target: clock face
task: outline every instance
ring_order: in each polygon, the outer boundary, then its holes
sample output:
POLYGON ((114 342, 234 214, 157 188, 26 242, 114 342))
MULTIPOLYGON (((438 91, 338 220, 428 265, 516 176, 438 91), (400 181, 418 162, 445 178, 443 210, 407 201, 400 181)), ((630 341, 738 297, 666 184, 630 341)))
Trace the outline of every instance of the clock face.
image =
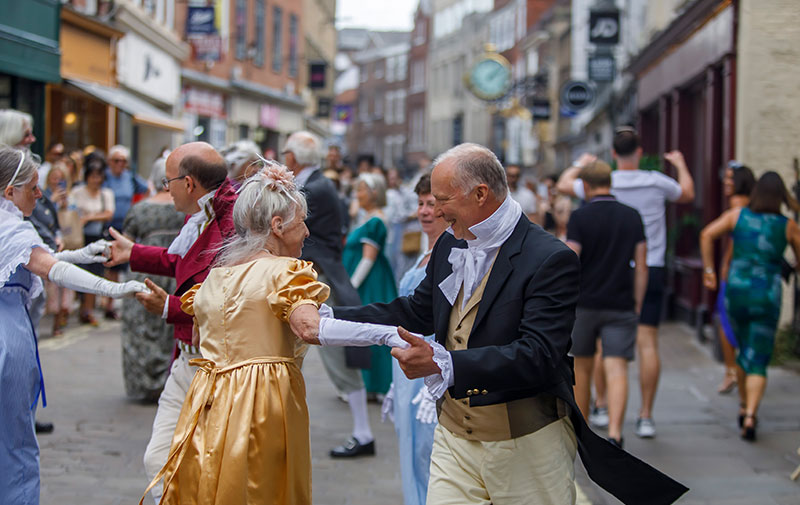
POLYGON ((492 58, 486 58, 479 61, 473 66, 469 76, 469 83, 472 90, 475 95, 485 100, 494 100, 500 98, 507 93, 510 85, 511 77, 510 68, 502 62, 492 58))

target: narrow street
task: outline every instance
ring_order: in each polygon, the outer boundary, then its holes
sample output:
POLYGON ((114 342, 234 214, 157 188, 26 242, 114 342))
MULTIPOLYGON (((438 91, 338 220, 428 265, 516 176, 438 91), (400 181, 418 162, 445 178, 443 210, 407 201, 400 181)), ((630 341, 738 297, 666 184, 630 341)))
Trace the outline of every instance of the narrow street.
MULTIPOLYGON (((656 405, 657 439, 641 441, 632 433, 638 401, 638 387, 633 387, 624 435, 627 449, 692 488, 680 503, 695 505, 800 505, 800 482, 791 482, 788 476, 800 461, 796 451, 800 443, 800 395, 795 394, 799 377, 793 372, 771 368, 767 393, 759 423, 758 442, 752 445, 739 440, 736 424, 736 396, 717 396, 715 388, 722 370, 694 340, 690 332, 675 324, 666 324, 662 334, 663 376, 656 405)), ((42 505, 73 503, 105 505, 137 503, 147 484, 141 461, 156 407, 128 401, 124 395, 120 367, 119 323, 105 323, 97 329, 74 328, 58 339, 46 338, 40 344, 49 405, 38 413, 39 420, 55 422, 55 433, 41 436, 42 505)), ((377 440, 377 457, 350 461, 330 460, 326 451, 343 440, 349 431, 350 419, 346 405, 336 398, 322 368, 317 352, 312 349, 305 364, 311 420, 314 498, 317 505, 402 504, 396 457, 396 441, 391 424, 381 424, 378 404, 369 404, 372 424, 377 440)), ((619 503, 589 483, 579 463, 578 481, 589 502, 597 505, 619 503)))

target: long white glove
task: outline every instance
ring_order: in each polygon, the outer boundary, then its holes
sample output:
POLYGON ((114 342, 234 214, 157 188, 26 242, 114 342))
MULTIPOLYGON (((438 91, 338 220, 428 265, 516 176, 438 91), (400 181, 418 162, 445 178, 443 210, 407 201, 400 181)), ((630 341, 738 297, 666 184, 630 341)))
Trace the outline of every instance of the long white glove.
POLYGON ((74 264, 83 264, 102 263, 108 261, 110 253, 110 247, 111 243, 105 240, 98 240, 82 248, 74 250, 67 250, 56 253, 53 256, 58 260, 74 264))
POLYGON ((387 416, 394 423, 394 383, 392 382, 389 389, 384 398, 381 408, 381 421, 386 423, 387 416))
POLYGON ((116 298, 133 295, 138 292, 149 292, 148 288, 143 283, 136 281, 129 281, 122 283, 112 282, 92 274, 72 264, 63 261, 59 261, 51 267, 48 276, 49 280, 62 287, 85 293, 116 298))
POLYGON ((374 260, 369 259, 361 257, 362 258, 357 265, 355 270, 351 277, 351 284, 357 289, 364 281, 368 275, 374 263, 374 260))
POLYGON ((416 416, 417 420, 424 424, 430 424, 436 421, 437 417, 436 401, 429 391, 427 387, 423 386, 412 401, 412 405, 419 405, 416 416))
POLYGON ((397 328, 393 326, 347 321, 324 317, 320 319, 319 336, 320 344, 324 346, 347 346, 362 347, 374 345, 382 345, 405 348, 410 346, 397 334, 397 328))

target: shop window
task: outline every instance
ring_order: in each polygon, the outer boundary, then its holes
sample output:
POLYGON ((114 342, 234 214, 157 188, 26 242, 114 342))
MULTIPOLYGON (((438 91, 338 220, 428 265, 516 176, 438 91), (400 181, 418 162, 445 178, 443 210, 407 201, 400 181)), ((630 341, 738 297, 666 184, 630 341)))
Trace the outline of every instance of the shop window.
POLYGON ((274 7, 273 12, 273 26, 272 49, 272 70, 276 72, 281 72, 282 68, 282 9, 279 7, 274 7))
POLYGON ((254 52, 254 64, 259 67, 263 67, 265 56, 265 25, 266 11, 265 0, 256 0, 255 6, 256 12, 256 38, 254 52))
POLYGON ((238 138, 241 140, 249 139, 249 125, 245 124, 240 124, 238 128, 239 132, 238 133, 238 138))
POLYGON ((235 24, 236 28, 235 43, 235 54, 237 60, 245 60, 247 51, 246 42, 246 23, 247 19, 246 12, 247 9, 246 0, 236 0, 235 9, 235 24))
POLYGON ((298 17, 294 14, 290 14, 289 39, 289 77, 297 77, 298 67, 298 17))

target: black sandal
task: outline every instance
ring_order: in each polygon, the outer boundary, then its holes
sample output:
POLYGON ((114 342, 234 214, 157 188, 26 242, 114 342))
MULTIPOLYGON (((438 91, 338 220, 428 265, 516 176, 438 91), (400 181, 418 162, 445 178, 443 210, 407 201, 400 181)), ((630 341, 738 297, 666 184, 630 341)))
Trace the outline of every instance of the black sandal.
POLYGON ((743 428, 744 424, 744 420, 746 413, 746 407, 744 404, 740 404, 739 409, 738 418, 737 416, 738 426, 740 429, 743 428))
POLYGON ((756 440, 756 435, 757 417, 753 414, 745 414, 743 421, 743 430, 741 434, 741 439, 752 442, 756 440), (747 419, 752 419, 752 427, 744 426, 744 421, 747 419))

